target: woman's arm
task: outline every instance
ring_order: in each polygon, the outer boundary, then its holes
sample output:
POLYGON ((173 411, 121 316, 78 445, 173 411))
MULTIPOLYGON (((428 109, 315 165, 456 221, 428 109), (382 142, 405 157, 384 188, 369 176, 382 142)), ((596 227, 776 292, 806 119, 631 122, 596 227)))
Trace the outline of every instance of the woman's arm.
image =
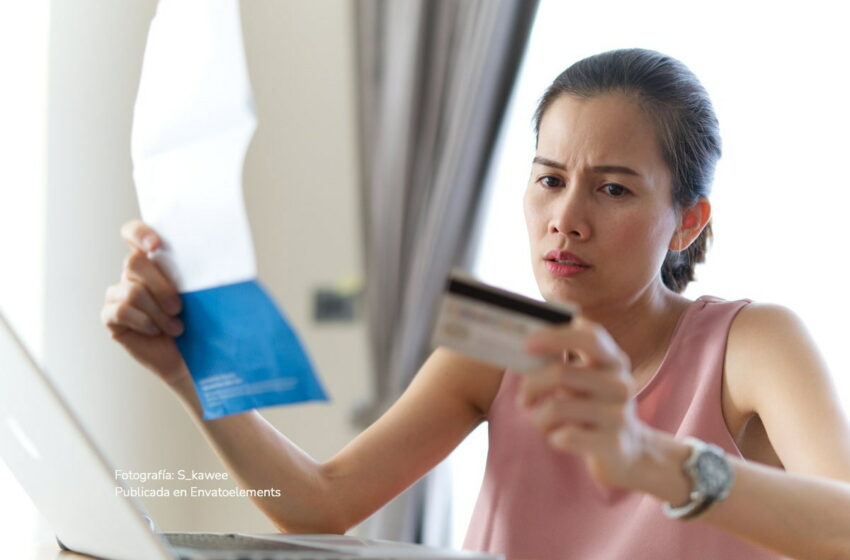
POLYGON ((163 245, 154 230, 138 220, 126 223, 121 232, 131 248, 118 283, 108 288, 101 318, 113 337, 138 361, 160 377, 179 396, 210 443, 244 489, 279 490, 282 496, 251 498, 282 531, 340 533, 357 524, 427 472, 442 459, 483 419, 483 411, 488 409, 502 379, 499 370, 442 348, 434 352, 396 404, 327 463, 317 463, 255 411, 204 421, 193 382, 173 339, 184 329, 177 317, 181 304, 176 288, 147 254, 163 245))
MULTIPOLYGON (((711 507, 704 515, 693 521, 670 521, 680 523, 708 523, 750 542, 789 557, 801 559, 850 560, 850 484, 829 478, 786 472, 776 468, 730 457, 735 479, 731 492, 725 500, 711 507)), ((664 501, 678 505, 687 503, 690 484, 681 467, 690 452, 690 447, 666 433, 647 429, 641 458, 628 479, 616 484, 649 493, 664 501)))
MULTIPOLYGON (((727 346, 726 367, 730 387, 745 410, 751 410, 760 417, 773 447, 787 472, 751 463, 739 466, 738 493, 757 492, 751 498, 759 503, 741 503, 735 511, 742 515, 727 528, 738 534, 733 528, 747 526, 746 515, 758 515, 750 520, 753 532, 765 532, 765 543, 782 542, 787 554, 795 554, 802 558, 850 558, 850 424, 826 365, 802 321, 788 309, 776 305, 750 304, 739 313, 732 325, 727 346), (757 514, 756 508, 765 508, 764 512, 757 514), (756 524, 756 520, 763 520, 763 527, 756 524)), ((714 515, 705 521, 716 523, 714 515)))
POLYGON ((253 501, 281 531, 297 533, 343 533, 366 518, 426 473, 451 452, 483 419, 481 404, 495 396, 501 377, 500 371, 442 348, 435 351, 422 367, 404 394, 385 414, 326 463, 316 462, 255 411, 213 420, 204 420, 195 391, 190 382, 176 390, 197 424, 241 487, 248 489, 278 488, 283 494, 279 497, 252 497, 253 501))
MULTIPOLYGON (((736 478, 729 496, 697 520, 676 522, 706 522, 780 554, 807 559, 850 559, 850 429, 820 356, 797 319, 783 308, 757 306, 736 320, 730 332, 727 367, 746 368, 747 376, 732 375, 737 400, 760 415, 771 441, 788 472, 745 461, 731 460, 736 478)), ((686 503, 691 484, 681 468, 691 449, 671 435, 649 428, 635 417, 633 398, 634 387, 627 358, 603 328, 583 319, 570 328, 548 330, 530 341, 529 350, 560 357, 566 348, 580 353, 582 364, 564 364, 554 359, 551 365, 524 377, 523 401, 532 411, 535 422, 555 449, 583 454, 591 472, 603 483, 644 491, 677 505, 686 503)))

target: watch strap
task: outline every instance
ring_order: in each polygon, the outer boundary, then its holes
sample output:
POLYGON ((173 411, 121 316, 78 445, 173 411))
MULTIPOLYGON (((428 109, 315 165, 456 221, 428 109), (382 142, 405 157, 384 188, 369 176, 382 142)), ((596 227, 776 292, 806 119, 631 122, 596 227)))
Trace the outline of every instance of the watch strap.
POLYGON ((716 445, 710 444, 693 437, 688 437, 683 441, 691 447, 691 453, 682 466, 683 471, 691 482, 691 490, 688 503, 681 506, 674 506, 668 502, 664 502, 662 506, 663 511, 668 518, 686 520, 695 518, 703 514, 713 505, 722 500, 727 496, 732 483, 731 472, 726 488, 717 495, 713 495, 705 491, 699 479, 698 462, 701 454, 710 453, 718 457, 728 465, 724 451, 716 445))

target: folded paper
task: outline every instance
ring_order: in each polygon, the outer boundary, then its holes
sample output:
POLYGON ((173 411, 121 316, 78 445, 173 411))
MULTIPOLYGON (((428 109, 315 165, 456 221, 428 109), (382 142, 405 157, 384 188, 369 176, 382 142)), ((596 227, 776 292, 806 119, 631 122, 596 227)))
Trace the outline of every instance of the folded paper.
POLYGON ((134 114, 131 146, 134 179, 142 217, 163 239, 163 247, 151 256, 181 291, 185 332, 175 341, 193 377, 207 420, 263 406, 327 399, 297 336, 257 280, 255 256, 241 188, 242 170, 245 154, 256 125, 256 120, 243 49, 239 8, 236 0, 160 0, 150 27, 134 114))

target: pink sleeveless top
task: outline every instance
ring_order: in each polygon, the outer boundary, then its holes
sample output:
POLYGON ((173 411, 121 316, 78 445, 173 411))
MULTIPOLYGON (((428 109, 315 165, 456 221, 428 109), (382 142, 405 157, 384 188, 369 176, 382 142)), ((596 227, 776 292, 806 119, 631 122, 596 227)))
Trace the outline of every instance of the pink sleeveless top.
MULTIPOLYGON (((647 494, 604 487, 590 476, 581 457, 551 451, 526 414, 514 405, 520 382, 520 374, 507 370, 488 415, 489 427, 489 450, 484 479, 463 548, 505 555, 508 559, 677 560, 775 560, 779 557, 699 521, 685 522, 666 519, 659 500, 647 494)), ((721 404, 721 383, 727 336, 733 318, 750 300, 728 302, 708 295, 691 303, 680 318, 662 362, 652 379, 636 396, 638 416, 648 424, 682 438, 690 435, 721 446, 729 455, 742 456, 724 422, 721 404)))

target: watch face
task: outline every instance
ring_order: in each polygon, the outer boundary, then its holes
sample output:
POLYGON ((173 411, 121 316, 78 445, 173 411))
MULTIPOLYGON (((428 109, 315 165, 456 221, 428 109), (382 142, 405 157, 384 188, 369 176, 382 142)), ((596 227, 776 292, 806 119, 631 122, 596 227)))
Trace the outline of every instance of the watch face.
POLYGON ((731 475, 731 471, 724 457, 717 454, 714 452, 710 451, 701 453, 697 461, 697 469, 699 473, 699 484, 706 493, 711 496, 718 496, 725 490, 729 483, 731 475))

